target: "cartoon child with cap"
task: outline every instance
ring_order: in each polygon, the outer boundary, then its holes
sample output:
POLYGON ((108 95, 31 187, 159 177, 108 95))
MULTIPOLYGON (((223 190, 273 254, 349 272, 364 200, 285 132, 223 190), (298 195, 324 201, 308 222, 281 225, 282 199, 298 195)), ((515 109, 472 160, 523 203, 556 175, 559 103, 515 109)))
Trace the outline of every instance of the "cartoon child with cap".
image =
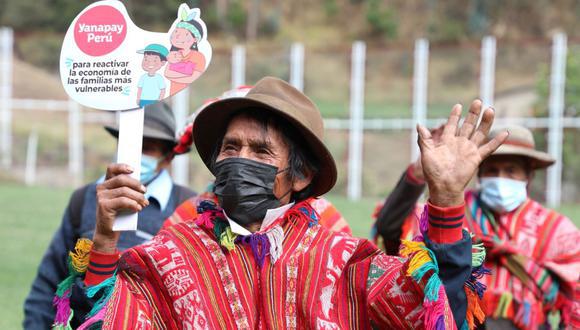
POLYGON ((142 68, 146 73, 142 75, 138 82, 137 103, 141 108, 154 103, 163 99, 165 95, 166 85, 163 76, 156 72, 167 63, 167 56, 169 52, 167 48, 159 44, 149 44, 143 49, 136 52, 143 55, 142 68))

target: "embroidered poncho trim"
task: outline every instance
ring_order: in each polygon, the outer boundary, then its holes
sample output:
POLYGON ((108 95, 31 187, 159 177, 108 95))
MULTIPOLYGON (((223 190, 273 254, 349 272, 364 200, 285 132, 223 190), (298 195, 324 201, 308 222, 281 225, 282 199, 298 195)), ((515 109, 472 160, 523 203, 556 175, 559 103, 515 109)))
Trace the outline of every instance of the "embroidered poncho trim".
MULTIPOLYGON (((451 328, 455 325, 445 324, 445 288, 439 276, 439 268, 434 254, 425 246, 424 239, 428 231, 428 209, 426 204, 419 220, 420 234, 414 237, 412 241, 403 240, 399 254, 410 259, 406 274, 414 279, 416 283, 425 282, 423 307, 424 307, 425 328, 441 330, 451 328)), ((472 245, 472 274, 464 286, 468 304, 467 308, 466 317, 461 329, 474 329, 476 325, 484 323, 485 315, 481 307, 481 302, 486 286, 478 281, 483 276, 490 273, 482 264, 485 259, 485 250, 482 243, 472 245)))

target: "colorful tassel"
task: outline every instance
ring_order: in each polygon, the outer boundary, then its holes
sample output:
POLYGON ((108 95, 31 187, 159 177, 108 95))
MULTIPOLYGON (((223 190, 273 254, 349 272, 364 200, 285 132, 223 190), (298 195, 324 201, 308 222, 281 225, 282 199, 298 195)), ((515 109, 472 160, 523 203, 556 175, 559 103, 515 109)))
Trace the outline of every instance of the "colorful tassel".
POLYGON ((92 247, 93 242, 91 240, 84 238, 80 238, 77 242, 75 246, 74 251, 69 252, 70 265, 75 272, 79 274, 83 274, 86 272, 89 262, 89 254, 92 247))
POLYGON ((427 248, 423 242, 402 240, 401 255, 409 258, 406 275, 411 276, 416 283, 420 283, 425 281, 424 293, 425 295, 423 303, 423 317, 426 329, 445 329, 445 298, 445 294, 444 287, 438 275, 438 266, 433 253, 427 248))
POLYGON ((86 291, 86 297, 92 298, 99 292, 103 292, 102 296, 98 300, 93 306, 91 310, 87 315, 89 318, 97 314, 102 309, 103 309, 106 303, 109 299, 112 294, 116 281, 116 273, 110 277, 98 284, 93 286, 88 287, 86 291))
POLYGON ((270 246, 269 241, 265 234, 250 234, 252 235, 240 236, 236 237, 236 241, 250 246, 253 253, 255 259, 257 263, 260 268, 263 266, 266 254, 269 252, 270 246))
POLYGON ((480 324, 484 323, 485 318, 485 314, 480 304, 480 299, 477 294, 472 290, 466 287, 465 291, 467 299, 467 306, 466 319, 467 325, 469 329, 475 329, 475 325, 476 321, 480 324))
POLYGON ((434 256, 430 250, 426 248, 425 243, 422 242, 408 241, 403 240, 402 243, 402 247, 400 251, 401 256, 410 258, 407 270, 407 276, 412 276, 417 281, 421 280, 426 273, 430 270, 433 270, 436 274, 438 271, 438 267, 434 256))
POLYGON ((53 324, 51 329, 54 330, 72 330, 72 328, 70 325, 70 321, 72 320, 73 316, 73 312, 71 311, 68 317, 64 323, 59 323, 55 322, 55 324, 53 324))
POLYGON ((208 211, 218 211, 218 207, 217 206, 213 201, 207 199, 203 199, 198 203, 197 208, 197 213, 201 215, 202 214, 208 211))
POLYGON ((480 299, 482 299, 484 293, 487 288, 488 287, 479 281, 483 276, 491 274, 491 271, 487 268, 483 266, 472 268, 472 272, 468 280, 465 284, 469 289, 477 294, 480 299))
POLYGON ((68 290, 70 295, 70 289, 75 280, 75 274, 72 274, 67 277, 60 283, 58 284, 56 292, 56 296, 60 297, 64 297, 65 294, 68 290))
POLYGON ((80 238, 75 245, 74 251, 69 252, 68 263, 69 275, 62 282, 58 284, 53 303, 54 304, 56 311, 55 321, 52 329, 70 329, 70 320, 72 317, 73 313, 70 307, 70 299, 71 289, 77 277, 85 273, 88 266, 89 253, 92 246, 92 241, 84 238, 80 238))
POLYGON ((472 267, 477 267, 481 266, 484 262, 486 257, 486 251, 482 241, 479 243, 472 244, 472 267))
POLYGON ((71 329, 70 324, 73 314, 73 312, 70 307, 70 296, 72 287, 77 277, 78 277, 85 273, 88 266, 89 253, 92 247, 92 241, 84 238, 82 238, 76 241, 74 251, 69 252, 68 261, 68 265, 69 275, 62 282, 58 284, 53 303, 55 307, 56 311, 55 321, 52 328, 62 330, 67 329, 71 329))
POLYGON ((54 322, 53 329, 66 329, 66 327, 69 323, 72 316, 72 311, 70 307, 70 292, 71 294, 70 288, 65 291, 59 296, 58 295, 53 298, 53 305, 56 310, 55 320, 54 322))
POLYGON ((428 229, 428 216, 427 205, 425 205, 423 209, 423 211, 418 219, 419 223, 419 227, 420 231, 417 235, 413 237, 412 241, 417 242, 424 242, 424 235, 427 233, 428 229))
POLYGON ((226 231, 226 228, 229 228, 229 223, 225 220, 218 218, 219 219, 214 219, 212 222, 212 227, 210 228, 213 228, 215 237, 219 240, 224 232, 226 231))
POLYGON ((220 245, 224 247, 229 251, 231 251, 235 249, 235 239, 237 236, 237 234, 233 233, 230 227, 229 226, 225 228, 225 229, 220 235, 219 237, 220 245))
MULTIPOLYGON (((445 329, 445 319, 444 315, 445 309, 445 300, 443 299, 434 301, 430 301, 425 299, 423 303, 424 313, 423 315, 426 329, 445 329)), ((437 296, 444 297, 445 295, 444 288, 442 285, 438 290, 437 296)))
POLYGON ((423 209, 423 211, 419 219, 419 227, 422 234, 425 235, 426 232, 427 234, 428 228, 428 208, 427 204, 426 204, 423 209))
POLYGON ((213 212, 205 212, 199 216, 198 217, 194 222, 196 225, 209 229, 214 229, 214 220, 211 216, 213 212))

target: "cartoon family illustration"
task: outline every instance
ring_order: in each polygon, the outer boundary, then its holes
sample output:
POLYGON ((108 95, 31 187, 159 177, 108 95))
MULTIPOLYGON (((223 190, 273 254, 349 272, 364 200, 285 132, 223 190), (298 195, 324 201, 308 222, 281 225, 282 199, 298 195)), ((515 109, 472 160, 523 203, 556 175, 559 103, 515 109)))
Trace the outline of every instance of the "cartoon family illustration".
POLYGON ((194 9, 188 12, 180 7, 179 16, 180 20, 170 35, 171 50, 160 44, 150 44, 136 53, 143 54, 142 67, 145 72, 138 81, 137 104, 141 107, 157 102, 165 98, 166 90, 165 77, 170 81, 169 96, 173 95, 185 88, 192 82, 202 75, 206 67, 206 60, 204 54, 198 50, 198 44, 203 38, 203 28, 199 21, 199 9, 194 9), (164 78, 158 71, 165 66, 164 78))

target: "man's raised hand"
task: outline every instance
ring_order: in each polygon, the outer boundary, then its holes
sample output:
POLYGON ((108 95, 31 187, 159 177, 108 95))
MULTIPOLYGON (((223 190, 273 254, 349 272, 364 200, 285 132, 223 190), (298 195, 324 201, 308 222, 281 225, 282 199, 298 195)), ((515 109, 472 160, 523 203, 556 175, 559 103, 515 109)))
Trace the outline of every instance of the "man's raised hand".
POLYGON ((482 104, 480 100, 473 101, 463 124, 459 126, 462 109, 461 104, 457 104, 453 107, 447 122, 444 126, 442 135, 438 140, 434 139, 429 130, 417 124, 418 142, 421 152, 421 159, 425 180, 429 186, 430 200, 432 204, 443 207, 454 206, 462 204, 464 200, 463 191, 477 170, 481 162, 501 145, 508 136, 508 132, 503 132, 490 141, 484 143, 493 123, 494 113, 493 109, 489 108, 484 111, 481 122, 478 126, 477 123, 481 112, 482 104))

